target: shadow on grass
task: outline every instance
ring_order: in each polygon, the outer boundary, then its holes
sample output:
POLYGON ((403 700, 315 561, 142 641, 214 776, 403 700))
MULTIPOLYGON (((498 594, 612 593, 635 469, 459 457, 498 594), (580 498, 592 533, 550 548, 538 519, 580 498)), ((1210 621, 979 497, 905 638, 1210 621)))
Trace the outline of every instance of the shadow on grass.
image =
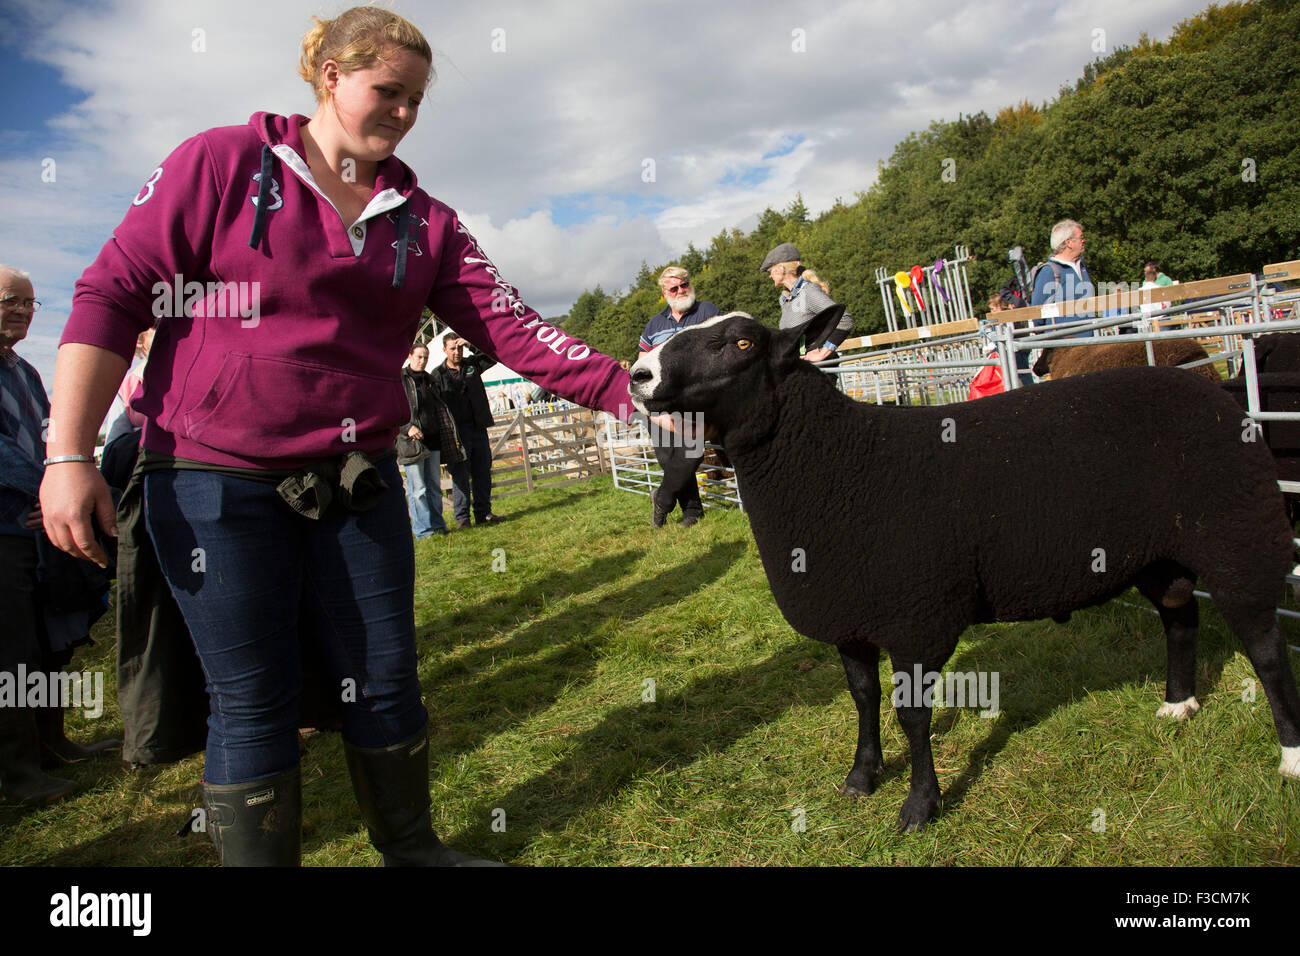
POLYGON ((529 515, 558 508, 571 507, 582 502, 585 496, 598 494, 603 490, 595 487, 581 488, 570 486, 558 486, 554 488, 540 488, 533 492, 519 492, 530 495, 540 492, 565 490, 570 493, 548 501, 534 502, 522 507, 511 507, 512 501, 516 496, 494 496, 493 508, 494 512, 501 506, 499 514, 507 521, 513 522, 529 515))
MULTIPOLYGON (((573 751, 547 771, 503 794, 486 799, 468 815, 477 820, 490 820, 495 807, 505 809, 510 829, 479 850, 506 858, 515 856, 542 832, 562 828, 566 821, 607 800, 640 776, 677 769, 694 761, 701 753, 724 749, 759 727, 776 719, 796 703, 828 704, 842 691, 837 683, 800 681, 794 688, 798 666, 807 659, 807 648, 798 645, 781 651, 755 665, 693 682, 679 691, 660 695, 655 703, 635 704, 614 709, 598 726, 573 738, 573 751)), ((472 846, 481 833, 463 832, 448 841, 458 846, 472 846)))
MULTIPOLYGON (((996 671, 999 675, 1002 715, 984 739, 969 752, 965 767, 944 787, 944 812, 956 811, 979 778, 985 765, 1004 749, 1014 733, 1036 726, 1061 706, 1083 699, 1092 693, 1156 679, 1161 685, 1161 692, 1149 701, 1152 716, 1162 700, 1166 660, 1164 631, 1156 614, 1145 614, 1145 600, 1132 592, 1120 598, 1134 608, 1109 605, 1077 612, 1071 624, 1059 625, 1048 621, 1026 622, 1008 631, 996 632, 955 656, 945 666, 945 671, 996 671), (1068 666, 1072 672, 1039 689, 1045 678, 1034 671, 1035 661, 1067 645, 1068 666), (1132 617, 1119 618, 1116 614, 1138 608, 1140 634, 1135 634, 1132 617)), ((1197 656, 1197 690, 1203 697, 1207 688, 1218 684, 1226 664, 1242 646, 1214 611, 1202 604, 1197 656)), ((935 715, 931 733, 940 734, 950 731, 962 714, 955 708, 946 708, 935 715)))
MULTIPOLYGON (((426 650, 432 645, 448 648, 475 641, 487 627, 484 622, 499 614, 502 609, 513 609, 520 613, 540 611, 546 601, 581 593, 621 580, 646 553, 642 550, 629 550, 587 564, 572 570, 554 572, 536 581, 525 582, 512 593, 499 592, 487 594, 477 603, 457 608, 429 620, 416 628, 416 651, 426 650)), ((509 579, 500 575, 503 582, 509 579)))
MULTIPOLYGON (((430 691, 430 721, 433 753, 443 756, 476 747, 484 740, 551 706, 567 687, 589 678, 596 668, 609 633, 606 624, 609 620, 634 621, 686 598, 723 575, 747 551, 743 543, 716 544, 705 552, 648 578, 570 606, 564 613, 528 623, 506 642, 475 649, 433 669, 421 671, 421 685, 430 691)), ((640 552, 629 552, 595 562, 577 571, 551 575, 525 589, 540 594, 569 593, 574 588, 589 591, 608 582, 625 580, 631 566, 640 559, 640 552)))
MULTIPOLYGON (((483 801, 469 815, 470 819, 489 820, 494 808, 505 808, 511 827, 476 849, 505 858, 517 856, 539 835, 564 828, 567 822, 610 799, 643 776, 679 770, 706 753, 724 750, 761 726, 778 719, 794 704, 825 705, 837 700, 852 713, 844 682, 801 682, 795 673, 807 656, 807 647, 798 644, 752 666, 696 681, 652 704, 631 705, 614 710, 598 726, 573 738, 571 752, 553 767, 504 794, 483 801)), ((1061 635, 1073 641, 1074 653, 1105 662, 1096 672, 1072 673, 1034 689, 1031 674, 1035 652, 1041 657, 1045 622, 1017 628, 956 656, 945 669, 960 670, 969 658, 977 655, 981 669, 999 671, 1013 690, 1002 695, 1003 717, 970 753, 965 768, 944 788, 945 812, 951 815, 980 777, 986 764, 1002 751, 1014 733, 1033 727, 1057 709, 1093 693, 1163 675, 1164 639, 1154 617, 1151 634, 1134 640, 1124 632, 1132 623, 1101 619, 1087 632, 1061 635), (1015 692, 1023 677, 1028 694, 1015 692)), ((1219 630, 1203 630, 1198 669, 1202 682, 1214 680, 1237 648, 1235 639, 1219 630)), ((910 773, 907 749, 887 762, 880 782, 910 773)), ((949 707, 935 714, 933 733, 949 732, 961 715, 949 707)), ((830 744, 845 754, 844 773, 848 772, 856 736, 850 733, 830 744)), ((452 837, 456 844, 468 848, 483 841, 482 833, 466 831, 452 837)), ((880 811, 893 819, 900 807, 881 804, 880 811)), ((810 739, 809 750, 825 744, 810 739)), ((839 786, 840 778, 826 784, 839 786)))
POLYGON ((205 834, 192 834, 185 838, 177 837, 176 830, 183 818, 156 815, 143 820, 116 827, 112 832, 63 850, 41 861, 39 865, 60 867, 69 866, 122 866, 126 865, 199 867, 216 865, 216 852, 205 834), (140 848, 146 845, 154 847, 143 859, 140 848))
MULTIPOLYGON (((169 808, 159 809, 144 819, 121 824, 96 837, 64 848, 37 863, 46 866, 119 866, 123 865, 200 866, 215 864, 215 853, 205 834, 191 834, 185 838, 177 837, 177 830, 188 817, 188 812, 177 812, 169 808), (151 848, 146 855, 140 851, 145 845, 151 848)), ((158 804, 179 804, 194 808, 203 805, 199 784, 177 784, 165 789, 151 790, 159 776, 172 770, 171 766, 156 766, 130 770, 120 763, 103 761, 91 765, 95 770, 80 770, 76 777, 80 787, 73 800, 94 800, 94 789, 126 781, 133 790, 150 790, 150 800, 158 804)), ((52 805, 41 812, 56 816, 67 815, 69 830, 75 827, 75 819, 82 813, 73 802, 52 805)))

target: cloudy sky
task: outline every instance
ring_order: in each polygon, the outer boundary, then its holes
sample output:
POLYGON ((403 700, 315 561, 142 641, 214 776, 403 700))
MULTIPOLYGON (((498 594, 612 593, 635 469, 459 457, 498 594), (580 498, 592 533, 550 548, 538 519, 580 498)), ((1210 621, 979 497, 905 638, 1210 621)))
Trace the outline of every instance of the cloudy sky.
MULTIPOLYGON (((382 0, 421 28, 434 48, 437 78, 415 127, 397 150, 431 194, 457 208, 510 282, 545 316, 564 314, 583 288, 625 286, 643 259, 655 265, 732 227, 751 229, 764 207, 784 208, 799 191, 814 214, 869 187, 897 140, 937 119, 1054 97, 1102 49, 1135 42, 1142 31, 1164 40, 1174 25, 1208 5, 1200 0, 913 0, 909 3, 770 0, 602 0, 480 0, 476 3, 382 0)), ((55 352, 77 277, 89 265, 154 167, 182 140, 207 127, 245 123, 255 110, 311 114, 312 91, 296 74, 301 38, 314 15, 333 16, 347 7, 310 0, 0 0, 0 211, 0 260, 31 272, 43 307, 20 349, 51 386, 55 352)))

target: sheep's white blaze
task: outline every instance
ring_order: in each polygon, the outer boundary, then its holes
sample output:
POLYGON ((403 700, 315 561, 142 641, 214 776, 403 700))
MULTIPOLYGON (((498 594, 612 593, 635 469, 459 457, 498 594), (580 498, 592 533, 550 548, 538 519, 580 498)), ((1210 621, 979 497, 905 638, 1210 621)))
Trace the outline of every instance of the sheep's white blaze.
POLYGON ((630 394, 634 405, 644 415, 650 415, 641 396, 648 398, 652 397, 662 378, 660 368, 659 353, 660 349, 655 349, 641 355, 629 370, 629 375, 635 375, 641 371, 649 371, 652 376, 648 384, 642 384, 634 379, 630 389, 630 394))
POLYGON ((636 392, 632 393, 633 403, 642 414, 650 415, 641 398, 653 398, 656 391, 662 381, 660 357, 663 349, 670 342, 680 336, 715 325, 727 319, 738 317, 753 318, 749 314, 741 312, 734 312, 718 316, 679 331, 667 342, 653 350, 643 353, 631 367, 630 374, 642 370, 651 371, 652 377, 647 385, 633 385, 636 392))
POLYGON ((1285 776, 1300 778, 1300 746, 1294 747, 1281 747, 1282 754, 1281 763, 1279 767, 1279 772, 1285 776))
MULTIPOLYGON (((1164 702, 1155 715, 1160 718, 1168 718, 1176 720, 1186 720, 1199 711, 1200 706, 1195 697, 1191 696, 1183 701, 1176 703, 1164 702)), ((1299 752, 1300 748, 1296 748, 1299 752)))

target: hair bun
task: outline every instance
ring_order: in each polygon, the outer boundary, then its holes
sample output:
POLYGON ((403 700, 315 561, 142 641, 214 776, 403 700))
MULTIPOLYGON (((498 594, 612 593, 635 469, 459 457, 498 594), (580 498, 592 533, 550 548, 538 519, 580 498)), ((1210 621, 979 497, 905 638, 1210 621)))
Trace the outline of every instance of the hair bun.
POLYGON ((393 48, 409 50, 430 62, 430 80, 433 76, 431 47, 418 28, 396 13, 375 7, 354 7, 329 20, 313 17, 315 25, 303 38, 299 75, 313 86, 317 101, 323 101, 328 95, 321 82, 320 69, 324 62, 334 59, 343 73, 370 68, 393 48))

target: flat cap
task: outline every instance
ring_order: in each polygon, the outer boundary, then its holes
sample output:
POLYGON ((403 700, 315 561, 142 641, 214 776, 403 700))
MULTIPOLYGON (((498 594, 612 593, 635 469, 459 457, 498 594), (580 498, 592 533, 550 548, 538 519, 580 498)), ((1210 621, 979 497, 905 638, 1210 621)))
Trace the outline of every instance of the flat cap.
POLYGON ((766 255, 760 268, 760 272, 766 272, 778 263, 800 260, 800 255, 796 247, 792 243, 786 242, 780 244, 774 248, 766 255))

